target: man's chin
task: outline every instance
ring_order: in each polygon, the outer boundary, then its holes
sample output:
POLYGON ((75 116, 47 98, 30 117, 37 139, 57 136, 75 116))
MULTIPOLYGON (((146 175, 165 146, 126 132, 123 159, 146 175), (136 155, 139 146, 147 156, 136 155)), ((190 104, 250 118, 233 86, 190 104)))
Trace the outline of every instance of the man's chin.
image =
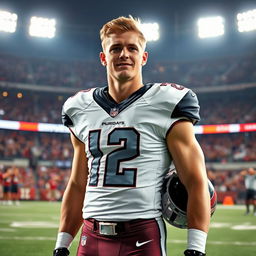
POLYGON ((118 80, 121 81, 126 81, 131 80, 132 77, 130 77, 132 76, 127 73, 124 72, 118 75, 118 80))

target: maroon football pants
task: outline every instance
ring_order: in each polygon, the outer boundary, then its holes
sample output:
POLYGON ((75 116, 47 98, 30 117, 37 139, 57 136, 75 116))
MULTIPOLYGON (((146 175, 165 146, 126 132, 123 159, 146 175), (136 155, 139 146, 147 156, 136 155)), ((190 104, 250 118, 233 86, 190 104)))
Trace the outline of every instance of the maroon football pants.
POLYGON ((116 235, 104 235, 100 234, 99 222, 93 219, 85 220, 83 226, 78 249, 77 256, 166 256, 166 229, 163 220, 161 219, 137 220, 126 222, 117 222, 116 235))

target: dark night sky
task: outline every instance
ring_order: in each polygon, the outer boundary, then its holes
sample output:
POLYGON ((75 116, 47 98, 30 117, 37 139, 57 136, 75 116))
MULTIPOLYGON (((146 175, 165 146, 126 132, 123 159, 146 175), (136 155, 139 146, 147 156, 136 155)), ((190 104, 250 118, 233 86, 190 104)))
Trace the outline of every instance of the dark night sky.
MULTIPOLYGON (((42 1, 32 0, 1 0, 0 5, 0 9, 6 9, 12 12, 16 12, 19 16, 17 33, 9 38, 2 38, 4 43, 0 47, 0 52, 17 52, 25 54, 36 52, 39 54, 62 56, 78 58, 94 58, 100 47, 98 32, 102 25, 109 20, 123 15, 126 16, 130 14, 141 19, 144 22, 158 22, 160 26, 161 40, 157 43, 151 43, 149 47, 154 53, 160 57, 174 58, 182 52, 187 56, 191 53, 198 55, 197 49, 202 49, 202 46, 198 42, 196 36, 196 21, 198 17, 210 15, 221 15, 225 17, 225 24, 230 38, 235 30, 235 17, 237 12, 241 11, 245 11, 252 8, 256 8, 256 1, 236 0, 208 1, 204 0, 182 0, 178 1, 156 0, 121 0, 95 1, 75 0, 63 1, 57 0, 53 1, 46 0, 42 1), (51 44, 34 39, 34 43, 27 35, 27 25, 29 22, 29 17, 34 15, 52 18, 56 18, 57 22, 57 30, 56 39, 52 40, 51 44), (160 55, 158 49, 165 49, 165 51, 161 50, 160 55)), ((212 43, 210 51, 213 55, 222 48, 221 54, 226 51, 224 48, 228 49, 227 45, 234 41, 225 37, 221 43, 217 40, 212 43)), ((239 42, 237 49, 252 47, 250 42, 239 42)), ((202 52, 202 57, 210 50, 206 48, 206 52, 202 52)), ((256 36, 252 36, 255 44, 256 36)), ((238 51, 234 48, 233 52, 238 51)))
POLYGON ((65 23, 81 25, 90 25, 101 24, 108 20, 118 16, 131 14, 146 19, 159 19, 168 20, 172 15, 176 13, 184 17, 185 16, 189 17, 197 14, 216 13, 240 10, 256 6, 256 1, 236 0, 208 1, 204 0, 181 0, 177 1, 165 0, 140 0, 121 0, 102 1, 96 0, 92 1, 80 0, 54 0, 51 1, 47 0, 42 1, 32 0, 1 0, 0 7, 6 7, 17 12, 21 15, 39 14, 58 17, 65 23))

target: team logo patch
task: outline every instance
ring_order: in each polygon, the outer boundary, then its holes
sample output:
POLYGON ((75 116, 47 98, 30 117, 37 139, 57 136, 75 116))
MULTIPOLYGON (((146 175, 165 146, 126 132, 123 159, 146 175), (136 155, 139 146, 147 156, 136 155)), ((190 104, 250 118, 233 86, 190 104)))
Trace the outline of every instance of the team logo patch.
POLYGON ((117 116, 119 112, 118 108, 112 108, 110 111, 110 116, 113 117, 117 116))
POLYGON ((81 246, 85 246, 87 241, 87 236, 83 235, 82 234, 81 241, 81 246))
POLYGON ((185 87, 181 85, 173 83, 163 83, 159 86, 170 86, 178 90, 183 90, 185 87))

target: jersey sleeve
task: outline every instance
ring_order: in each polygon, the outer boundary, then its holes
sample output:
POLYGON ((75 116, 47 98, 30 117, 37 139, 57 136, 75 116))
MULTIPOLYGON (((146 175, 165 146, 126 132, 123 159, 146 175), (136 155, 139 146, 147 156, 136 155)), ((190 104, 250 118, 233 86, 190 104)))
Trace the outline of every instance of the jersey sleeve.
POLYGON ((156 82, 152 87, 152 89, 148 91, 147 98, 146 100, 153 110, 151 112, 155 119, 150 121, 153 123, 155 132, 162 138, 165 139, 167 134, 176 123, 181 120, 188 120, 194 124, 199 121, 200 117, 199 112, 199 103, 196 94, 191 90, 183 86, 172 83, 167 83, 161 84, 156 82))
POLYGON ((200 120, 200 116, 199 112, 200 108, 197 96, 196 95, 192 90, 189 90, 185 95, 178 103, 175 107, 172 113, 171 117, 174 119, 182 119, 182 118, 190 120, 193 124, 195 124, 200 120))
POLYGON ((73 122, 70 117, 69 117, 67 113, 65 113, 64 108, 63 106, 62 111, 62 112, 61 116, 63 125, 69 128, 73 126, 73 122))
POLYGON ((81 91, 66 100, 67 101, 63 104, 61 117, 62 117, 62 124, 69 128, 73 135, 83 142, 85 139, 83 135, 83 130, 84 130, 87 117, 87 111, 86 111, 92 100, 92 91, 94 90, 88 90, 84 91, 81 91))
POLYGON ((74 101, 72 98, 69 98, 64 104, 62 108, 62 111, 61 116, 63 125, 69 128, 70 132, 76 136, 80 141, 79 134, 77 131, 75 124, 76 121, 75 118, 76 113, 75 112, 72 108, 73 103, 71 102, 74 101))

